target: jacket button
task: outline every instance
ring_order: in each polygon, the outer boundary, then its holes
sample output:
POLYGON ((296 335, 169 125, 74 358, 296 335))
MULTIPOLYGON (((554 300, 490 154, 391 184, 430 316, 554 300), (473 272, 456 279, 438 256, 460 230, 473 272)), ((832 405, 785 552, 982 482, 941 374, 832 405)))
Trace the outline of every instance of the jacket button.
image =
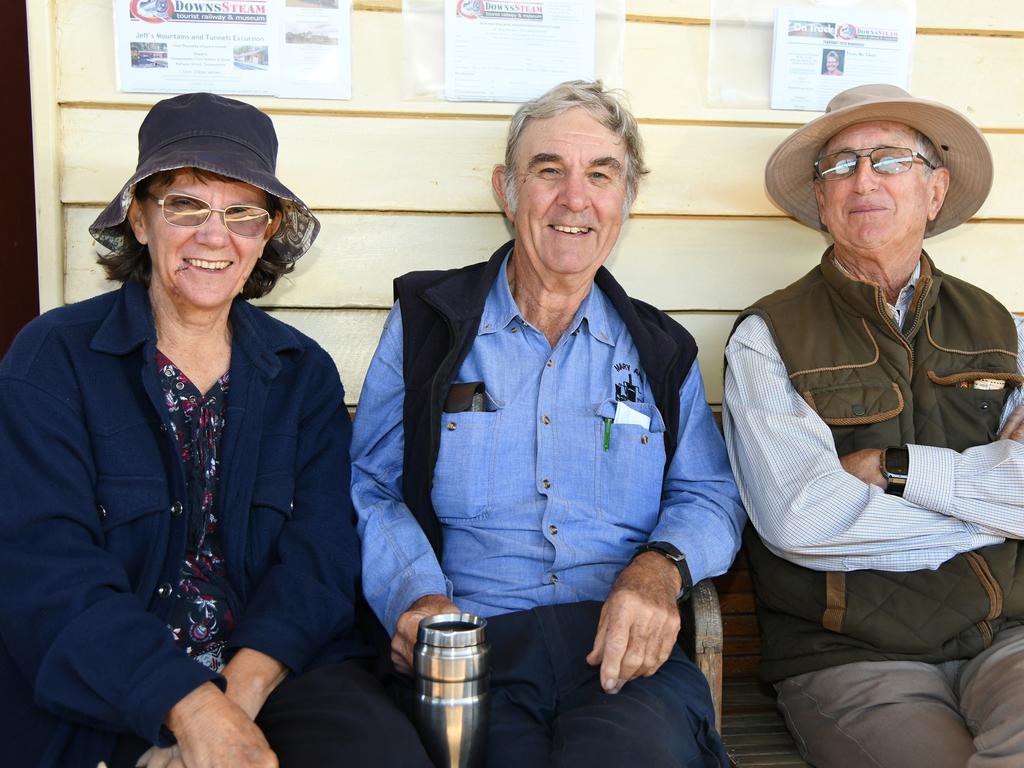
POLYGON ((984 410, 988 410, 990 407, 990 402, 988 401, 983 401, 979 404, 979 408, 984 411, 984 410))
POLYGON ((107 512, 104 506, 101 504, 97 505, 97 509, 99 516, 101 520, 105 520, 107 517, 107 512))
POLYGON ((168 428, 165 423, 161 423, 159 427, 159 430, 164 433, 168 432, 168 428))
POLYGON ((156 591, 157 595, 162 598, 168 598, 172 593, 173 589, 171 584, 165 582, 158 587, 156 591))
POLYGON ((866 412, 865 407, 861 404, 854 404, 852 407, 852 413, 856 416, 864 416, 866 412))
POLYGON ((172 517, 180 517, 183 511, 183 507, 180 501, 176 501, 171 504, 170 510, 172 517))

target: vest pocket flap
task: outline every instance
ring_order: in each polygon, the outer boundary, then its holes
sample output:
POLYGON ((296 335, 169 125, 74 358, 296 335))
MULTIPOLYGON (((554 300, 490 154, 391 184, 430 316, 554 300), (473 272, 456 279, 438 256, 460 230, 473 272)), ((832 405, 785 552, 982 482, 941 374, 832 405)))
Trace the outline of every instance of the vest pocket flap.
POLYGON ((930 369, 927 374, 930 381, 939 386, 949 386, 969 389, 992 390, 1007 389, 1024 384, 1024 375, 1014 372, 982 371, 960 371, 947 375, 940 375, 930 369))
POLYGON ((804 399, 826 424, 833 426, 851 426, 873 424, 894 418, 904 410, 904 402, 902 394, 895 382, 883 383, 855 383, 839 386, 831 386, 810 390, 805 390, 802 394, 804 399))

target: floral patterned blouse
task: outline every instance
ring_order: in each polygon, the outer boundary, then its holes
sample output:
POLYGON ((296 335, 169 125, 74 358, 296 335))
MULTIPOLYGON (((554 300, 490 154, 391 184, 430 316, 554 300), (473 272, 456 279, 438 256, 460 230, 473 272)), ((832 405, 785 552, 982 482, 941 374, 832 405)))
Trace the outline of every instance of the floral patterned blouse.
POLYGON ((161 385, 186 483, 186 497, 183 510, 187 529, 186 551, 171 604, 168 625, 175 640, 187 654, 214 671, 221 671, 226 663, 227 640, 234 626, 239 609, 239 600, 227 578, 218 527, 216 497, 220 464, 218 455, 224 422, 225 402, 229 387, 228 373, 224 373, 205 395, 158 349, 156 360, 161 385))

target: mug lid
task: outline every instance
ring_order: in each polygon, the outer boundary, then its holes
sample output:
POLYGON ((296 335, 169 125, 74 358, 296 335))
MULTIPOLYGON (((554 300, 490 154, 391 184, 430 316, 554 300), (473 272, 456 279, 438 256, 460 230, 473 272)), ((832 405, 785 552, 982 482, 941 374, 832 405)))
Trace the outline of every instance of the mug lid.
POLYGON ((470 613, 449 613, 426 617, 420 621, 417 638, 418 642, 433 646, 450 648, 474 646, 484 643, 486 619, 470 613))

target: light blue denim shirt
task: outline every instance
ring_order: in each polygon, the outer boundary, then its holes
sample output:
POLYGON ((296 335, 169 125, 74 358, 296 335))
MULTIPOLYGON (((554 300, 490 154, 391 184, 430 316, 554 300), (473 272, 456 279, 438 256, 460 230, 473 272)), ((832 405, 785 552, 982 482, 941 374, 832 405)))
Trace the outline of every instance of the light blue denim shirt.
POLYGON ((484 617, 542 605, 606 599, 613 581, 642 542, 669 541, 685 553, 694 581, 726 571, 735 555, 745 518, 721 437, 706 401, 696 361, 681 387, 678 446, 663 484, 665 424, 653 400, 631 336, 604 293, 595 285, 553 350, 542 333, 524 321, 512 297, 503 265, 486 301, 477 337, 453 382, 485 382, 491 412, 443 413, 439 457, 435 468, 432 501, 444 531, 443 563, 439 562, 402 497, 404 383, 401 316, 397 306, 391 310, 361 393, 353 440, 353 495, 363 549, 363 589, 371 606, 392 635, 399 615, 424 594, 446 594, 461 608, 484 617), (612 422, 619 399, 650 419, 650 427, 612 422))

